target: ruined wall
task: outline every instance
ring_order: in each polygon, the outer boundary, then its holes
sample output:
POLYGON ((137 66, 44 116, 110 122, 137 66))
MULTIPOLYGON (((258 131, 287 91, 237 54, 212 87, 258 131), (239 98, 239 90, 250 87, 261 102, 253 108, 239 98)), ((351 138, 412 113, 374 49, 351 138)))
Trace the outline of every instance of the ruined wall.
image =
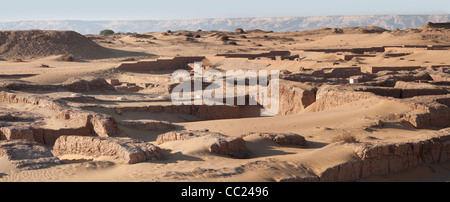
MULTIPOLYGON (((411 111, 404 114, 400 115, 402 119, 410 123, 417 128, 441 128, 450 127, 450 94, 444 94, 442 95, 437 95, 419 96, 403 99, 396 99, 396 101, 404 103, 411 107, 411 111)), ((316 101, 314 105, 313 111, 321 111, 342 105, 348 103, 375 97, 382 99, 386 99, 385 96, 396 98, 401 98, 404 89, 389 88, 383 87, 353 86, 333 86, 325 85, 318 89, 316 96, 316 101)), ((417 91, 424 91, 422 88, 417 91)))
POLYGON ((450 80, 450 74, 444 72, 436 71, 430 71, 429 74, 431 78, 435 81, 449 82, 450 80))
POLYGON ((117 69, 125 71, 149 71, 166 70, 187 69, 189 63, 199 62, 206 58, 204 56, 200 56, 198 57, 176 57, 172 59, 158 59, 154 61, 144 61, 133 63, 122 63, 117 69))
POLYGON ((450 24, 449 22, 439 23, 428 22, 425 26, 432 28, 439 28, 450 29, 450 24))
POLYGON ((389 87, 367 86, 355 86, 354 90, 357 91, 370 92, 380 96, 398 98, 410 98, 418 96, 435 95, 444 95, 450 93, 446 89, 433 86, 430 84, 426 85, 425 83, 419 83, 409 82, 397 81, 395 87, 389 87))
POLYGON ((73 92, 112 92, 116 89, 105 80, 106 79, 101 78, 88 76, 88 77, 75 78, 71 78, 64 82, 60 84, 52 85, 41 85, 33 83, 26 82, 20 81, 10 81, 2 82, 2 87, 10 90, 29 91, 56 91, 65 90, 73 92))
POLYGON ((356 54, 363 54, 366 52, 385 52, 385 47, 372 47, 370 48, 358 48, 340 49, 306 49, 303 51, 312 52, 316 52, 333 53, 344 52, 348 52, 356 54))
POLYGON ((76 154, 96 157, 103 156, 111 156, 116 158, 127 164, 133 164, 146 161, 163 159, 164 153, 160 148, 150 143, 148 143, 138 140, 126 137, 111 137, 107 138, 97 137, 68 136, 62 136, 57 139, 53 148, 55 155, 76 154))
POLYGON ((355 91, 364 92, 370 92, 376 95, 382 96, 385 97, 401 98, 402 89, 387 87, 378 87, 366 86, 360 86, 362 87, 358 87, 354 88, 355 91))
POLYGON ((354 149, 356 155, 358 159, 342 163, 329 168, 322 172, 310 177, 297 177, 280 179, 279 182, 341 182, 354 181, 368 176, 390 174, 396 173, 406 169, 432 163, 447 162, 450 160, 450 128, 446 128, 438 131, 423 135, 422 137, 403 142, 393 143, 353 143, 349 144, 337 143, 354 149))
POLYGON ((341 67, 337 68, 331 68, 331 70, 325 71, 323 76, 327 78, 348 78, 352 76, 360 75, 362 74, 361 69, 361 67, 341 67))
POLYGON ((218 54, 215 56, 222 56, 228 58, 246 58, 250 60, 254 60, 254 59, 263 57, 268 58, 274 59, 278 56, 281 56, 282 59, 286 59, 285 58, 289 59, 291 52, 289 51, 271 51, 267 53, 255 54, 218 54))
POLYGON ((187 114, 195 116, 203 120, 209 120, 228 119, 241 118, 240 106, 218 105, 209 106, 205 105, 182 105, 178 106, 174 105, 164 106, 160 106, 154 105, 156 106, 132 107, 126 107, 114 108, 115 110, 119 110, 123 112, 127 111, 142 112, 146 112, 159 113, 161 112, 170 113, 187 114))
POLYGON ((369 68, 369 73, 376 73, 382 71, 413 71, 422 68, 421 66, 374 66, 369 68))
POLYGON ((316 101, 314 105, 314 111, 322 111, 328 109, 348 103, 373 97, 377 96, 368 92, 356 92, 347 87, 343 86, 338 86, 324 85, 317 90, 316 97, 316 101))
POLYGON ((450 45, 432 45, 428 47, 427 46, 427 50, 448 50, 450 49, 450 45))
POLYGON ((117 123, 112 117, 107 115, 84 111, 78 108, 70 107, 60 100, 53 100, 49 98, 39 97, 32 96, 28 94, 19 94, 2 91, 0 94, 0 102, 22 104, 30 104, 55 111, 59 119, 71 121, 81 125, 77 128, 62 128, 57 130, 47 129, 35 126, 25 127, 18 127, 13 125, 8 127, 0 127, 0 139, 26 139, 49 145, 53 144, 56 139, 60 136, 66 135, 93 136, 107 137, 114 136, 121 136, 122 134, 118 128, 117 123))
POLYGON ((436 128, 450 127, 450 94, 445 95, 425 96, 415 97, 406 99, 398 100, 411 106, 414 110, 408 113, 404 114, 402 118, 410 123, 417 128, 423 128, 438 127, 436 128))
POLYGON ((25 170, 29 170, 45 168, 62 164, 61 163, 59 158, 54 157, 51 151, 45 146, 35 142, 28 140, 7 140, 3 141, 0 141, 0 157, 5 157, 15 168, 25 170))
POLYGON ((353 54, 355 55, 343 55, 342 58, 343 59, 346 61, 349 61, 356 57, 376 57, 376 55, 359 54, 358 54, 353 54))
POLYGON ((243 138, 239 137, 234 137, 225 135, 221 133, 207 131, 189 130, 182 131, 175 131, 162 134, 157 137, 157 144, 162 144, 166 142, 174 141, 193 140, 202 144, 203 147, 209 152, 218 154, 225 155, 237 158, 242 158, 246 157, 246 153, 247 151, 246 147, 246 143, 243 138))
MULTIPOLYGON (((302 111, 307 107, 316 101, 316 97, 315 93, 317 90, 316 88, 306 85, 301 85, 301 83, 284 80, 280 79, 279 82, 279 111, 278 115, 287 115, 296 114, 302 111)), ((268 88, 271 89, 271 87, 269 84, 268 88)))

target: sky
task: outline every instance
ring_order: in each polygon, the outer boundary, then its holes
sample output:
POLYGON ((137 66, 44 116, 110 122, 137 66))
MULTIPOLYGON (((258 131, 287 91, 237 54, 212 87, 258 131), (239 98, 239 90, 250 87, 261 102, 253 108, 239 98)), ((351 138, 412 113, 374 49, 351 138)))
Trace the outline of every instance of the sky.
POLYGON ((175 0, 144 1, 140 0, 72 0, 68 1, 60 0, 34 0, 30 1, 16 0, 2 0, 0 11, 0 21, 4 22, 11 21, 38 20, 157 20, 180 19, 215 18, 260 17, 278 17, 311 16, 355 15, 414 14, 450 14, 450 0, 375 0, 371 1, 359 0, 310 0, 306 1, 298 0, 175 0))

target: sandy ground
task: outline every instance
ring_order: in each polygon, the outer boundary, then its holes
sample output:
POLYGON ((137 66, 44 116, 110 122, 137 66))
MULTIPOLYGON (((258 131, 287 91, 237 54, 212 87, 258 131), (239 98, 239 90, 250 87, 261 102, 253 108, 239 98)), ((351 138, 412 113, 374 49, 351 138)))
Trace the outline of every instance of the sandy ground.
MULTIPOLYGON (((119 115, 108 109, 93 109, 113 116, 119 120, 136 119, 163 120, 173 122, 177 129, 200 130, 206 129, 232 136, 239 136, 253 132, 290 132, 299 134, 305 137, 309 143, 309 147, 281 146, 258 136, 248 136, 244 138, 247 143, 248 159, 236 159, 207 153, 198 141, 180 141, 170 142, 159 145, 167 155, 167 160, 145 162, 133 165, 125 165, 109 157, 94 158, 87 156, 70 155, 60 156, 64 164, 44 169, 25 171, 15 170, 6 159, 0 158, 0 181, 272 181, 295 176, 310 176, 330 166, 356 159, 353 150, 342 146, 331 144, 333 138, 340 134, 351 133, 361 142, 395 142, 413 138, 431 130, 419 130, 395 120, 395 115, 411 110, 408 106, 387 100, 382 100, 374 98, 347 104, 320 112, 305 111, 296 115, 188 122, 174 114, 158 114, 131 112, 119 115), (381 128, 373 128, 377 120, 382 120, 387 124, 381 128)), ((164 36, 160 33, 147 33, 157 39, 138 39, 124 35, 93 40, 105 47, 127 51, 143 52, 161 57, 188 56, 206 55, 218 69, 226 70, 235 69, 275 69, 296 72, 302 67, 321 68, 338 59, 335 55, 299 52, 304 48, 343 48, 409 44, 424 45, 433 43, 433 40, 424 39, 418 34, 407 32, 403 33, 387 32, 380 34, 326 34, 304 35, 296 32, 282 33, 256 33, 248 34, 246 39, 234 37, 238 45, 226 45, 206 31, 196 42, 187 42, 184 36, 164 36), (297 51, 303 60, 295 62, 267 61, 227 60, 213 56, 218 53, 257 53, 271 50, 286 50, 297 51)), ((91 75, 107 78, 117 78, 122 81, 138 83, 147 81, 149 76, 157 76, 165 78, 169 75, 152 75, 114 70, 124 58, 129 57, 69 62, 60 61, 54 57, 27 60, 23 62, 0 61, 0 71, 1 79, 17 79, 42 84, 55 84, 63 82, 71 77, 91 75), (39 67, 44 63, 50 67, 39 67)), ((443 64, 450 64, 450 50, 432 51, 423 51, 417 50, 403 59, 378 57, 341 62, 340 66, 406 65, 443 64)), ((359 181, 449 181, 450 163, 443 163, 409 169, 403 172, 386 176, 372 176, 359 181)), ((168 102, 117 102, 114 95, 92 94, 98 99, 111 100, 113 106, 129 106, 147 104, 164 105, 168 102)), ((155 143, 156 136, 167 131, 147 132, 121 128, 132 137, 155 143)), ((153 91, 144 91, 131 95, 145 99, 152 99, 162 93, 158 90, 153 91)), ((54 120, 47 123, 49 128, 62 127, 54 120)), ((52 115, 35 109, 33 113, 52 115)))
MULTIPOLYGON (((371 102, 362 102, 340 107, 327 111, 312 113, 303 113, 295 115, 263 118, 253 118, 234 120, 220 120, 184 123, 178 125, 186 129, 208 129, 215 132, 221 132, 228 135, 238 136, 251 132, 293 132, 305 136, 309 142, 310 146, 306 148, 281 146, 266 139, 258 136, 248 136, 244 138, 247 142, 247 146, 249 157, 245 159, 237 159, 209 154, 202 147, 202 143, 193 141, 178 141, 166 143, 158 146, 166 150, 168 159, 161 161, 155 161, 133 165, 124 165, 108 157, 95 158, 75 155, 59 157, 66 163, 64 165, 45 169, 18 172, 5 165, 1 167, 0 173, 8 173, 0 179, 4 181, 273 181, 292 176, 307 176, 312 175, 310 169, 316 171, 357 158, 352 150, 346 147, 332 145, 327 146, 333 137, 345 131, 357 134, 357 138, 363 141, 385 141, 390 142, 419 136, 425 131, 421 130, 404 130, 402 126, 380 129, 369 133, 361 128, 372 125, 374 118, 387 117, 393 112, 398 113, 406 111, 408 107, 383 101, 378 102, 375 100, 371 102)), ((151 142, 155 141, 157 135, 147 132, 133 132, 130 128, 127 132, 135 138, 141 139, 151 142)))

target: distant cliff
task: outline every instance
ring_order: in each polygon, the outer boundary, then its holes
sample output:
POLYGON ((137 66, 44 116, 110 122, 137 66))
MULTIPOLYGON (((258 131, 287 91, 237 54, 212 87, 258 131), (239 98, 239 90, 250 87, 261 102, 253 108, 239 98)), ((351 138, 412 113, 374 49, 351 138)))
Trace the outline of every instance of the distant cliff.
POLYGON ((166 20, 147 20, 125 21, 82 21, 74 20, 52 21, 29 21, 7 22, 0 22, 0 30, 27 30, 31 29, 54 30, 73 30, 83 34, 97 34, 104 29, 111 29, 117 32, 136 32, 140 33, 147 32, 160 32, 168 30, 213 30, 232 31, 238 28, 242 28, 246 30, 255 29, 269 30, 278 32, 287 31, 298 31, 322 28, 325 27, 335 28, 340 27, 377 26, 391 30, 399 28, 399 29, 416 28, 423 26, 429 22, 450 22, 450 14, 442 15, 378 15, 356 16, 325 16, 303 17, 279 17, 257 18, 222 18, 200 19, 166 20))

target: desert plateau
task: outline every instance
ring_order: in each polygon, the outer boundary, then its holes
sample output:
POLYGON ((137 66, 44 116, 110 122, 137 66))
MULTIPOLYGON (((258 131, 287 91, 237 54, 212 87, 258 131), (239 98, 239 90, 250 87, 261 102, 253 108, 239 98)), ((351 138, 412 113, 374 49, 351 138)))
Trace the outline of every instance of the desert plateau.
MULTIPOLYGON (((324 28, 301 31, 280 32, 260 29, 247 30, 236 27, 236 31, 186 30, 169 30, 162 32, 95 34, 83 34, 73 31, 30 30, 0 31, 0 182, 270 182, 435 181, 450 181, 450 23, 437 23, 429 22, 418 28, 388 30, 377 26, 361 27, 324 28), (266 107, 256 98, 257 104, 231 104, 209 105, 204 104, 174 105, 171 93, 181 84, 170 79, 173 72, 182 69, 193 75, 194 63, 202 63, 202 69, 224 73, 232 70, 252 71, 279 70, 279 109, 274 116, 263 116, 260 111, 266 107)), ((240 86, 247 89, 255 84, 225 81, 218 87, 203 79, 201 91, 240 86)), ((274 85, 272 76, 267 82, 268 86, 274 85)), ((252 98, 246 90, 245 99, 252 98)), ((239 98, 226 96, 231 101, 239 98)))

